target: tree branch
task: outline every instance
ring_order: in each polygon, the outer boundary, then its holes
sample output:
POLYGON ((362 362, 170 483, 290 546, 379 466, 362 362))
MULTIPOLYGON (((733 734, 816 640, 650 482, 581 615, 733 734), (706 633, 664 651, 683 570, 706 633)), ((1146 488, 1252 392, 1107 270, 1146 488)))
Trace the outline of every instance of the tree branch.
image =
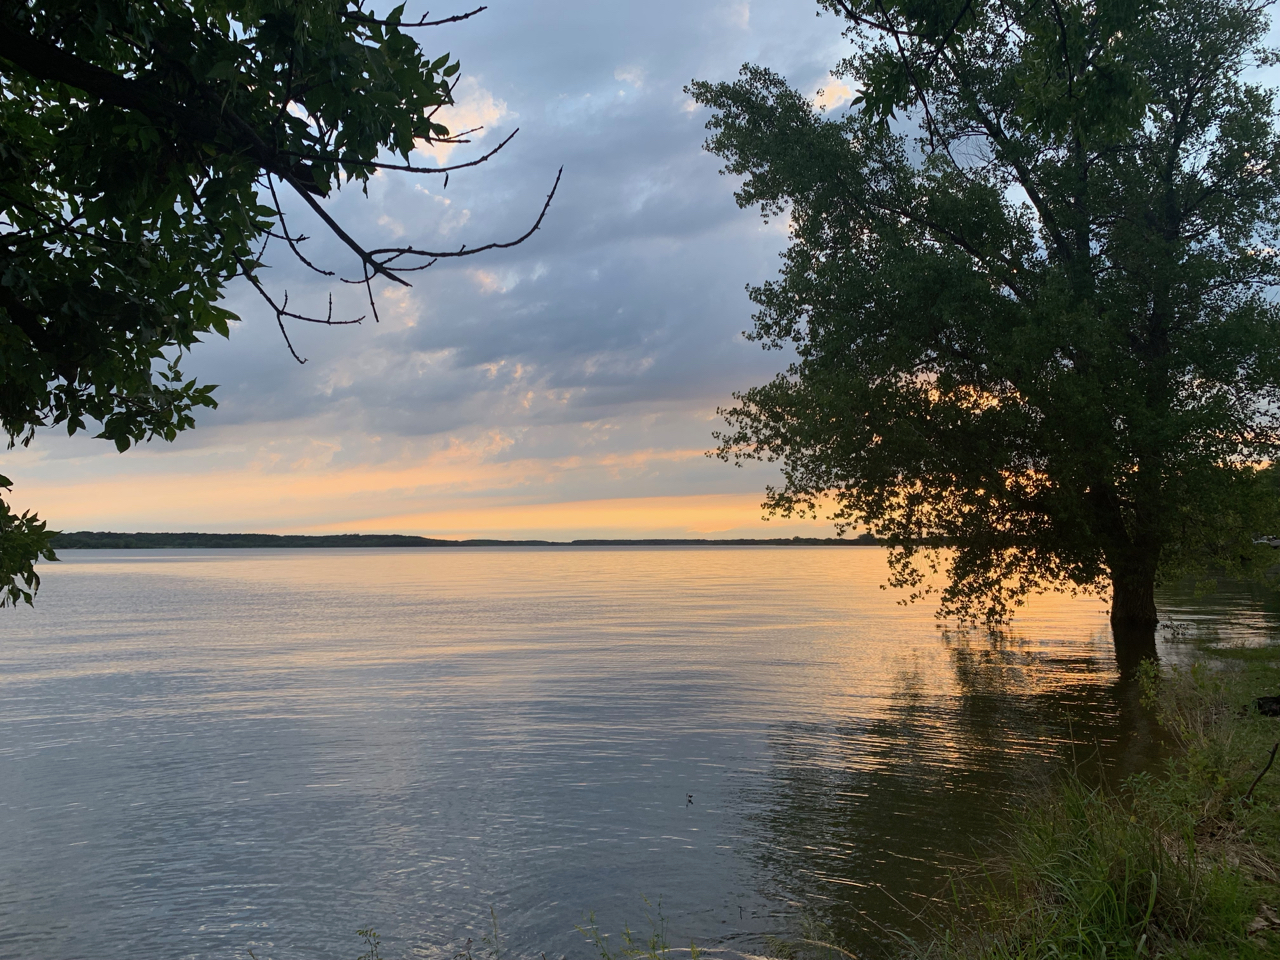
POLYGON ((395 21, 388 19, 381 19, 357 13, 344 12, 343 17, 350 21, 369 25, 392 26, 404 29, 410 28, 431 27, 464 21, 486 10, 488 6, 481 6, 464 14, 456 15, 433 21, 428 21, 425 15, 416 22, 395 21))
POLYGON ((359 257, 361 261, 373 270, 376 275, 380 274, 395 282, 405 286, 410 285, 381 266, 359 243, 355 241, 335 219, 329 215, 311 194, 291 177, 285 177, 286 180, 340 240, 359 257))
POLYGON ((267 183, 280 224, 283 238, 291 250, 302 263, 318 274, 330 277, 335 276, 335 272, 320 268, 311 262, 300 250, 298 244, 307 239, 302 236, 295 238, 291 236, 288 230, 285 216, 279 200, 272 176, 269 172, 266 176, 267 183))
MULTIPOLYGON (((471 256, 490 250, 511 248, 523 243, 539 229, 548 211, 559 185, 563 172, 563 166, 558 172, 554 183, 534 224, 522 235, 515 240, 503 242, 493 242, 476 248, 468 249, 464 246, 455 251, 433 252, 408 247, 402 248, 381 248, 369 251, 370 256, 390 255, 386 260, 378 262, 377 271, 407 285, 405 281, 392 275, 383 265, 403 256, 427 257, 433 260, 444 258, 455 258, 471 256)), ((397 269, 396 273, 410 272, 424 269, 431 264, 421 266, 397 269)))
MULTIPOLYGON (((298 182, 311 179, 310 169, 300 163, 290 167, 280 162, 280 155, 263 141, 251 127, 227 111, 212 117, 199 109, 172 101, 153 90, 145 81, 126 78, 90 63, 58 47, 37 40, 9 18, 0 20, 0 56, 38 79, 65 84, 83 92, 96 100, 139 113, 151 120, 172 126, 185 138, 199 143, 216 144, 223 138, 229 139, 236 151, 245 152, 264 169, 298 182), (222 121, 222 115, 234 121, 230 126, 222 121)), ((313 183, 308 192, 318 193, 320 188, 313 183)))
POLYGON ((350 166, 356 166, 372 169, 381 169, 418 174, 445 174, 459 170, 477 166, 484 163, 495 155, 509 143, 520 130, 516 129, 491 150, 477 159, 463 163, 438 167, 421 167, 405 164, 392 164, 373 161, 347 160, 340 157, 281 150, 280 154, 307 160, 322 162, 332 162, 350 166))

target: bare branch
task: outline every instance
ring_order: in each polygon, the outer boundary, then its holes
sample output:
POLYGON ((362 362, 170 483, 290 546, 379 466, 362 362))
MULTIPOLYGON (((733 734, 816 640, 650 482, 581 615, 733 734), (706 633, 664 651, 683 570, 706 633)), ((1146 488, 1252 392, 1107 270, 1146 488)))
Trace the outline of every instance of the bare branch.
POLYGON ((488 6, 481 6, 469 12, 433 21, 428 21, 425 14, 419 21, 409 23, 387 19, 381 19, 357 13, 344 12, 343 17, 349 21, 371 25, 392 26, 400 28, 408 28, 431 27, 464 21, 486 10, 488 6))
POLYGON ((368 298, 369 303, 376 323, 380 323, 380 318, 377 311, 376 300, 373 293, 371 283, 371 277, 368 268, 365 266, 364 279, 364 285, 368 298))
POLYGON ((380 274, 395 282, 405 286, 410 286, 407 282, 386 270, 346 232, 338 222, 328 214, 313 196, 306 191, 305 187, 296 182, 293 177, 288 177, 287 181, 321 218, 336 236, 355 252, 362 262, 371 268, 375 274, 380 274))
POLYGON ((295 255, 301 262, 315 272, 323 276, 335 276, 334 271, 325 270, 313 264, 301 251, 298 244, 305 240, 303 235, 295 239, 289 235, 286 219, 277 194, 272 176, 268 173, 267 182, 282 231, 282 237, 295 255))
MULTIPOLYGON (((255 268, 238 255, 234 258, 240 273, 253 287, 274 312, 281 333, 292 356, 301 364, 307 363, 305 358, 300 357, 293 346, 283 322, 285 317, 296 319, 306 322, 334 326, 359 324, 364 320, 363 316, 350 320, 334 320, 332 296, 330 292, 327 317, 323 319, 288 311, 288 295, 287 290, 281 305, 275 302, 256 275, 255 268)), ((198 194, 192 189, 191 198, 195 205, 203 211, 203 204, 198 194)), ((218 230, 219 235, 226 244, 226 237, 218 230)), ((4 288, 0 288, 1 295, 4 288)))
POLYGON ((284 309, 288 302, 288 295, 286 291, 283 307, 276 307, 274 303, 261 286, 255 279, 251 277, 251 281, 263 297, 274 309, 279 329, 291 354, 300 365, 304 365, 308 360, 299 356, 290 339, 283 323, 284 309))
POLYGON ((484 129, 483 125, 456 133, 428 142, 444 144, 463 144, 470 143, 470 140, 458 139, 480 131, 484 129))
POLYGON ((252 270, 245 269, 242 264, 241 273, 268 305, 275 315, 278 327, 292 356, 300 365, 308 362, 298 354, 291 341, 284 323, 286 317, 305 322, 333 326, 361 324, 364 316, 351 320, 334 320, 332 294, 329 295, 328 311, 326 318, 313 317, 288 310, 289 295, 286 291, 282 304, 276 303, 252 270))
POLYGON ((393 273, 385 266, 401 256, 413 256, 431 258, 433 263, 436 259, 465 257, 496 249, 505 249, 517 246, 529 238, 540 228, 558 188, 563 172, 562 166, 536 220, 529 230, 515 240, 504 242, 493 242, 476 248, 468 249, 464 246, 455 251, 433 252, 410 247, 396 248, 381 248, 369 251, 369 257, 376 258, 383 255, 390 255, 386 260, 376 260, 378 272, 392 277, 401 283, 408 283, 393 274, 416 271, 426 269, 430 264, 407 268, 397 268, 393 273))
MULTIPOLYGON (((302 159, 323 162, 332 162, 350 166, 422 174, 443 174, 483 164, 507 145, 520 130, 517 128, 494 148, 477 159, 463 163, 438 167, 421 167, 405 164, 394 164, 371 161, 353 160, 346 160, 340 157, 295 152, 282 150, 280 154, 302 159)), ((469 141, 458 141, 444 140, 439 142, 445 143, 469 141)))

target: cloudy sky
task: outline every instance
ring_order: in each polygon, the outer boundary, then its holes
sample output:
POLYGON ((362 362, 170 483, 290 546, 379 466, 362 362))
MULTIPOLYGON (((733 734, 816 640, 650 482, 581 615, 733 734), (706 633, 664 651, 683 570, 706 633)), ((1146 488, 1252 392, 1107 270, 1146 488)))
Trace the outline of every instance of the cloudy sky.
MULTIPOLYGON (((187 369, 219 385, 220 409, 200 414, 197 428, 172 445, 153 443, 119 456, 105 441, 44 434, 30 448, 0 455, 0 468, 15 481, 14 500, 64 529, 415 533, 452 537, 723 536, 828 535, 829 523, 760 520, 761 491, 777 474, 770 468, 738 469, 704 456, 731 392, 767 380, 786 360, 742 339, 752 311, 743 287, 774 275, 786 238, 781 229, 737 208, 717 159, 702 151, 707 116, 681 90, 692 79, 731 79, 744 61, 766 64, 837 108, 848 95, 827 73, 845 49, 840 23, 809 0, 489 0, 489 10, 465 23, 422 32, 427 48, 461 57, 463 74, 451 127, 486 126, 476 143, 418 159, 457 162, 480 154, 517 126, 521 133, 494 161, 449 180, 392 174, 375 178, 367 198, 353 188, 331 200, 330 210, 370 247, 391 239, 434 248, 509 238, 527 229, 561 165, 565 179, 542 229, 522 247, 432 267, 407 291, 381 290, 381 323, 334 329, 293 325, 290 332, 306 365, 292 360, 269 314, 241 288, 228 296, 243 318, 230 337, 198 347, 187 369)), ((270 282, 298 307, 323 312, 330 287, 277 250, 270 282)), ((309 254, 351 273, 350 259, 298 210, 290 225, 315 236, 309 254)), ((338 314, 360 315, 360 304, 338 289, 338 314)), ((418 17, 427 5, 410 0, 407 16, 418 17)))

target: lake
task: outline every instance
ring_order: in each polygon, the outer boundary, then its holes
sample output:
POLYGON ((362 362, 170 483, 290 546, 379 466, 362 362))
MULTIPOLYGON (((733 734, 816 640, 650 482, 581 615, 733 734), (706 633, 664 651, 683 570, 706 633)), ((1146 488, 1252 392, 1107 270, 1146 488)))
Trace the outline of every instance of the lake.
MULTIPOLYGON (((36 610, 0 611, 0 958, 161 957, 353 958, 362 948, 354 930, 371 924, 383 934, 383 957, 451 958, 471 938, 477 960, 494 910, 505 957, 590 957, 592 950, 575 927, 593 910, 603 930, 645 926, 645 898, 666 917, 672 940, 751 949, 813 915, 853 944, 873 941, 879 928, 911 929, 911 915, 941 889, 947 870, 999 834, 1010 809, 1063 763, 1102 763, 1114 777, 1155 763, 1161 740, 1128 686, 1117 682, 1103 602, 1054 596, 1033 601, 1005 637, 943 628, 927 605, 902 608, 885 589, 884 551, 873 547, 498 548, 494 549, 64 552, 64 563, 47 565, 36 610)), ((1211 631, 1223 642, 1269 643, 1277 617, 1246 589, 1227 587, 1207 600, 1165 591, 1160 608, 1180 626, 1161 635, 1163 658, 1188 656, 1185 636, 1211 631)))

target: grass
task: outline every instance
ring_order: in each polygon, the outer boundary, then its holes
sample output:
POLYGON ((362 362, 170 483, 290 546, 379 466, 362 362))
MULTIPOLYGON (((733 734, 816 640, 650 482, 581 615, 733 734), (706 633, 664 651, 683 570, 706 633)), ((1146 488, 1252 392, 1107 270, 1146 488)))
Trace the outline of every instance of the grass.
POLYGON ((1194 960, 1280 958, 1280 764, 1258 779, 1280 735, 1280 719, 1263 717, 1251 706, 1254 697, 1280 692, 1280 650, 1268 648, 1213 651, 1213 658, 1187 668, 1147 669, 1141 678, 1145 700, 1180 747, 1179 756, 1159 776, 1137 775, 1115 790, 1091 787, 1069 774, 1023 813, 1010 831, 1007 848, 996 862, 954 882, 952 904, 937 918, 936 935, 928 941, 905 941, 905 954, 918 960, 1126 960, 1149 957, 1194 960))

